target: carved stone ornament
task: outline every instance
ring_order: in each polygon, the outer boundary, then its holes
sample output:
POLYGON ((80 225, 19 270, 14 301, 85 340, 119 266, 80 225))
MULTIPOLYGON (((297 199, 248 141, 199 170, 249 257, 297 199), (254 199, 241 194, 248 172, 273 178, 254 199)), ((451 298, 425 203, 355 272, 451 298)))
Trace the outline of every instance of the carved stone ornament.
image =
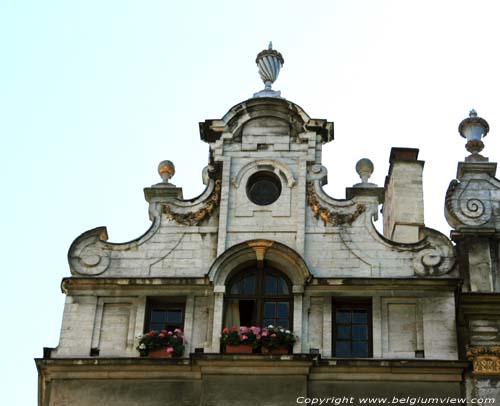
POLYGON ((424 237, 422 241, 425 245, 416 252, 412 263, 414 271, 416 275, 425 277, 430 276, 439 276, 447 273, 455 266, 455 256, 454 247, 446 236, 435 230, 428 228, 423 228, 421 231, 424 237))
POLYGON ((470 347, 467 352, 467 359, 473 363, 473 373, 480 375, 500 375, 500 347, 496 346, 492 346, 488 347, 470 347))
POLYGON ((221 189, 221 181, 217 180, 211 194, 201 208, 197 211, 184 213, 174 212, 169 205, 162 205, 162 211, 168 218, 176 221, 177 223, 190 226, 197 225, 211 216, 220 203, 221 189))
POLYGON ((484 176, 476 178, 469 178, 461 180, 453 180, 450 184, 447 190, 445 204, 447 222, 455 229, 466 227, 478 227, 490 225, 493 228, 499 228, 500 224, 500 182, 496 179, 492 177, 485 178, 484 176))
POLYGON ((314 186, 313 182, 307 182, 307 197, 308 203, 315 217, 321 219, 325 225, 328 223, 333 225, 338 226, 346 224, 351 225, 361 214, 365 212, 366 208, 365 204, 357 204, 354 212, 350 213, 341 213, 330 211, 319 203, 314 190, 314 186))
POLYGON ((69 250, 68 255, 68 261, 70 266, 71 272, 84 275, 93 276, 99 275, 106 271, 110 263, 110 252, 102 249, 108 237, 105 227, 98 227, 84 233, 74 241, 69 250))

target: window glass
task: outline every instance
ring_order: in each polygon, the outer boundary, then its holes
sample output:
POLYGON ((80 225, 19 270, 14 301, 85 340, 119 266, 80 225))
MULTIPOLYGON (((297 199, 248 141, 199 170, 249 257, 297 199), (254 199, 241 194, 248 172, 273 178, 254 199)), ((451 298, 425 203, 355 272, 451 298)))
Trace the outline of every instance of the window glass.
POLYGON ((289 283, 285 276, 275 270, 263 268, 250 268, 241 271, 229 280, 225 302, 224 327, 241 326, 249 326, 254 325, 264 327, 269 325, 280 326, 289 329, 291 325, 292 315, 291 316, 292 309, 291 304, 293 299, 290 293, 289 283), (251 301, 251 306, 243 306, 245 301, 251 301))
POLYGON ((288 306, 288 302, 278 302, 277 305, 277 317, 280 318, 288 318, 289 310, 288 306))
POLYGON ((350 323, 351 319, 351 312, 348 310, 337 310, 336 318, 336 322, 339 323, 350 323))
POLYGON ((350 341, 337 341, 335 346, 336 352, 336 356, 341 357, 347 357, 351 355, 350 341))
POLYGON ((277 290, 277 278, 273 276, 269 275, 266 275, 265 278, 265 293, 268 294, 272 294, 270 295, 276 294, 277 290))
POLYGON ((350 339, 351 337, 351 335, 350 326, 338 325, 337 328, 337 338, 340 339, 350 339))
POLYGON ((353 324, 366 324, 367 322, 367 311, 365 310, 354 310, 352 313, 352 318, 353 324))
POLYGON ((183 330, 184 318, 183 316, 184 312, 184 308, 182 304, 166 303, 167 299, 161 298, 153 298, 148 300, 146 316, 145 331, 156 330, 156 331, 165 330, 172 331, 177 328, 183 330))
POLYGON ((339 357, 369 357, 371 352, 371 315, 370 311, 371 307, 370 303, 364 302, 353 304, 343 301, 339 303, 334 301, 333 320, 333 342, 334 356, 339 357))
POLYGON ((352 356, 355 357, 368 357, 368 345, 367 341, 353 341, 352 344, 352 356))

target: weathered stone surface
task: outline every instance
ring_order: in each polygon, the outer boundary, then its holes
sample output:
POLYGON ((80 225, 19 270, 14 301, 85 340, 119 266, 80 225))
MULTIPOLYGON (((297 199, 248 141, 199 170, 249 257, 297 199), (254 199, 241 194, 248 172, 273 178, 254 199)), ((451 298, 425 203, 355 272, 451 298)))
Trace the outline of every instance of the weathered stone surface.
MULTIPOLYGON (((328 170, 321 165, 322 146, 333 139, 333 123, 311 118, 298 106, 283 99, 258 98, 235 105, 221 120, 208 120, 200 125, 202 139, 210 145, 209 162, 202 175, 207 189, 196 199, 183 200, 182 189, 169 183, 170 173, 162 182, 144 190, 152 226, 143 236, 126 243, 109 243, 104 226, 84 233, 74 241, 67 255, 73 277, 63 279, 62 290, 67 296, 59 346, 51 352, 52 358, 39 362, 43 404, 198 405, 251 404, 294 405, 298 396, 366 395, 375 396, 458 396, 464 368, 470 364, 457 362, 465 353, 464 345, 499 345, 499 319, 494 294, 500 290, 499 208, 500 184, 495 178, 492 164, 469 162, 460 166, 459 181, 451 185, 447 197, 447 217, 454 230, 455 247, 445 235, 424 226, 422 182, 423 162, 417 160, 417 150, 406 148, 392 149, 390 171, 384 189, 374 186, 349 188, 348 199, 334 199, 324 192, 328 170), (259 355, 231 358, 218 354, 227 297, 226 286, 234 273, 250 266, 276 269, 289 279, 292 328, 298 338, 291 354, 278 359, 259 355), (183 327, 187 342, 183 359, 152 362, 138 356, 136 337, 144 332, 150 298, 184 307, 183 327), (371 349, 373 359, 332 359, 333 337, 332 303, 338 300, 359 300, 370 305, 371 349), (269 204, 256 204, 249 199, 246 182, 262 170, 273 173, 280 185, 279 197, 269 204), (373 225, 384 199, 384 236, 373 225), (303 355, 318 349, 320 357, 303 355), (457 303, 460 337, 457 343, 457 303), (197 349, 204 349, 205 355, 191 354, 197 349)), ((498 390, 497 382, 468 376, 466 386, 468 393, 489 394, 498 390)))

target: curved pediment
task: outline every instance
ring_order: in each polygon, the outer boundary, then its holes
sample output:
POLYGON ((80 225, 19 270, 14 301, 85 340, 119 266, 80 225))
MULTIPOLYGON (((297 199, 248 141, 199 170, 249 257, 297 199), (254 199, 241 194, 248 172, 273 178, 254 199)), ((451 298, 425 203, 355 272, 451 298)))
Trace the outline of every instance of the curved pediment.
POLYGON ((210 143, 219 140, 223 134, 227 134, 233 140, 240 140, 243 134, 251 134, 256 131, 269 135, 282 134, 296 137, 302 133, 312 131, 320 135, 323 143, 333 140, 333 123, 319 119, 311 119, 300 106, 281 98, 264 98, 249 99, 234 106, 219 120, 207 120, 200 124, 200 131, 201 139, 210 143))

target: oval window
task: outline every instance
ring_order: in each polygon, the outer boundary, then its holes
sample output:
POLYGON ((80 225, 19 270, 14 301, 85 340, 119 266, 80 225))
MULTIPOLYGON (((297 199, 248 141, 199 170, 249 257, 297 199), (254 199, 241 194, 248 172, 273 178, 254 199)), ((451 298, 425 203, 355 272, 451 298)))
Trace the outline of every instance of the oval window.
POLYGON ((274 203, 279 197, 281 193, 281 181, 277 175, 268 171, 262 171, 254 174, 248 179, 246 190, 248 198, 255 204, 260 205, 268 205, 274 203))

